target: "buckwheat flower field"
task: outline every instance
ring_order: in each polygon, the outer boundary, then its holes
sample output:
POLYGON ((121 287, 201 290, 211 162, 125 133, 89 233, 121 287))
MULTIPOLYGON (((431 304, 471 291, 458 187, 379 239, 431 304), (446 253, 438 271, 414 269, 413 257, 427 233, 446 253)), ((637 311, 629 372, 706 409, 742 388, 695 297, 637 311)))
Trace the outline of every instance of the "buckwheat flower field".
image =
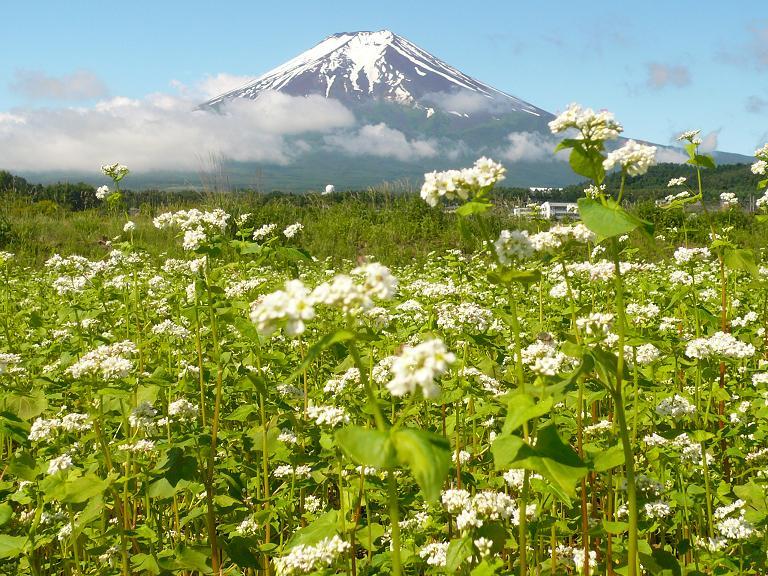
MULTIPOLYGON (((25 268, 11 253, 0 253, 0 451, 0 574, 128 575, 133 574, 351 575, 768 574, 768 267, 759 264, 763 254, 736 246, 727 227, 711 226, 708 246, 678 244, 668 258, 638 260, 631 238, 663 234, 622 206, 625 178, 643 174, 655 161, 655 148, 632 141, 612 145, 623 129, 611 114, 572 106, 551 125, 576 172, 593 182, 578 204, 578 219, 535 232, 508 229, 492 236, 484 220, 506 168, 484 157, 470 168, 426 174, 421 196, 435 211, 450 206, 481 235, 481 251, 434 253, 428 261, 393 267, 369 259, 334 270, 302 249, 302 222, 285 227, 212 208, 160 214, 153 225, 174 230, 188 257, 162 260, 148 256, 132 241, 140 226, 129 221, 106 259, 53 255, 42 269, 25 268), (616 190, 604 186, 606 170, 621 171, 622 185, 616 190)), ((661 202, 666 210, 698 209, 702 223, 713 222, 701 196, 712 159, 700 151, 697 131, 681 135, 698 179, 675 178, 668 186, 679 190, 661 202)), ((107 210, 119 211, 126 167, 116 163, 101 168, 111 183, 97 191, 107 210)), ((755 153, 754 174, 768 173, 768 145, 755 153)), ((728 195, 719 210, 731 210, 738 199, 728 195)), ((768 193, 756 205, 768 210, 768 193)))

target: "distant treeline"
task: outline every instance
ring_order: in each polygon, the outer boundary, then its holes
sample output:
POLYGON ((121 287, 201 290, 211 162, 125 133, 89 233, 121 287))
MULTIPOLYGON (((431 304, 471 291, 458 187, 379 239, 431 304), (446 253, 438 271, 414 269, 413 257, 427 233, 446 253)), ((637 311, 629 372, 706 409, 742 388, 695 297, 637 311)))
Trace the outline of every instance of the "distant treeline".
MULTIPOLYGON (((143 207, 151 211, 161 207, 204 203, 210 204, 212 199, 228 202, 247 202, 257 204, 285 198, 295 205, 304 206, 315 201, 316 195, 277 191, 261 193, 246 189, 222 192, 217 190, 159 190, 155 189, 139 190, 124 190, 126 208, 135 210, 143 207)), ((99 203, 95 196, 95 187, 89 184, 64 182, 44 185, 31 183, 6 171, 0 171, 0 194, 13 197, 17 201, 33 203, 51 202, 62 208, 73 211, 80 211, 98 207, 99 203)), ((748 164, 729 164, 702 172, 705 200, 716 203, 721 192, 735 192, 748 209, 757 196, 756 187, 758 177, 752 174, 748 164)), ((634 202, 658 199, 680 190, 666 187, 670 179, 685 176, 693 189, 697 186, 695 168, 684 164, 663 163, 653 167, 643 176, 627 179, 625 197, 634 202)), ((498 187, 494 192, 499 198, 514 204, 549 201, 574 201, 582 196, 587 182, 558 189, 539 190, 517 187, 498 187)), ((375 205, 384 205, 393 197, 408 192, 392 184, 363 190, 332 194, 326 198, 326 202, 341 202, 348 195, 363 197, 375 205)), ((619 190, 621 175, 614 173, 607 176, 606 183, 609 190, 619 190)))

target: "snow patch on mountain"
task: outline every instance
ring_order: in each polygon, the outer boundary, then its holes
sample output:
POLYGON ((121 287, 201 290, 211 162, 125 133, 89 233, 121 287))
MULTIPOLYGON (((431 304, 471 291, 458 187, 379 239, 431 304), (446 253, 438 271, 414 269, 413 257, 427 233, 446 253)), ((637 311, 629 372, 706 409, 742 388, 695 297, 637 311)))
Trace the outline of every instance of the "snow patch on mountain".
POLYGON ((475 111, 502 108, 506 111, 525 112, 536 116, 549 114, 530 104, 466 75, 402 37, 388 30, 333 34, 308 50, 261 76, 249 84, 224 93, 206 102, 202 107, 218 108, 222 103, 240 98, 255 99, 267 91, 277 91, 296 96, 318 94, 347 103, 362 103, 374 100, 382 100, 427 110, 431 108, 448 112, 458 112, 459 116, 466 117, 473 112, 453 107, 445 107, 435 101, 434 94, 442 94, 448 97, 469 94, 484 101, 485 106, 475 106, 475 111))

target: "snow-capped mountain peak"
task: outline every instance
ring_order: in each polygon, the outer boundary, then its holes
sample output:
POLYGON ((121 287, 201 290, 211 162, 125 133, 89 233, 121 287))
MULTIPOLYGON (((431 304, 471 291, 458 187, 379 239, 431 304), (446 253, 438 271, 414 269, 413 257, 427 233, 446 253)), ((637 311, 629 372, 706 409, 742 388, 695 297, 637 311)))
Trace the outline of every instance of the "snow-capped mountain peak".
POLYGON ((278 91, 297 96, 316 94, 350 103, 383 100, 423 109, 427 111, 437 109, 463 115, 462 111, 451 110, 451 100, 440 95, 452 96, 463 94, 487 100, 489 106, 539 115, 540 109, 468 76, 405 39, 388 30, 337 33, 328 37, 315 46, 242 87, 220 95, 205 103, 203 107, 217 107, 227 101, 237 98, 256 99, 264 91, 278 91))

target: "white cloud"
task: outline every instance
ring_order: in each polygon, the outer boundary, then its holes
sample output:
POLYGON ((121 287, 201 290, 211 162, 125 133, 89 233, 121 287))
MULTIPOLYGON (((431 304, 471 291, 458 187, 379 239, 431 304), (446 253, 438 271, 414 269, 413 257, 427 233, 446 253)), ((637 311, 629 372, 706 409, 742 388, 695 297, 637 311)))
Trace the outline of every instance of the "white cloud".
POLYGON ((499 107, 499 101, 495 100, 476 92, 468 90, 459 90, 451 92, 437 92, 424 95, 421 100, 434 106, 443 111, 450 111, 469 114, 485 111, 489 111, 499 107))
POLYGON ((180 94, 187 98, 206 101, 230 91, 244 86, 254 81, 257 77, 249 76, 237 75, 226 73, 220 73, 216 74, 209 74, 196 83, 189 85, 183 83, 177 80, 172 80, 170 84, 174 88, 178 90, 180 94))
POLYGON ((72 73, 59 76, 51 76, 42 71, 26 70, 16 70, 13 81, 9 83, 9 90, 30 100, 59 100, 68 101, 89 100, 105 97, 109 93, 106 85, 95 73, 81 69, 72 73))
POLYGON ((704 153, 709 153, 714 152, 717 148, 720 129, 713 131, 706 134, 701 137, 702 142, 699 147, 699 150, 704 153))
POLYGON ((324 138, 327 145, 353 156, 366 155, 385 157, 391 157, 403 161, 419 158, 435 157, 438 152, 436 143, 432 140, 407 140, 406 136, 400 131, 389 127, 383 123, 372 125, 365 125, 355 132, 351 132, 329 135, 324 138))
POLYGON ((293 161, 304 149, 290 145, 289 137, 307 132, 325 133, 354 126, 354 115, 339 102, 318 96, 297 97, 271 92, 256 100, 237 100, 224 107, 221 114, 193 110, 198 101, 162 94, 152 95, 140 100, 120 97, 102 101, 92 107, 68 108, 46 108, 15 110, 0 116, 0 168, 19 171, 96 171, 101 164, 118 161, 140 172, 159 170, 199 170, 202 158, 214 155, 237 161, 255 161, 284 164, 293 161))
POLYGON ((690 70, 686 66, 665 64, 656 62, 651 62, 647 64, 647 74, 646 85, 653 89, 660 89, 671 86, 674 87, 683 87, 689 85, 691 82, 690 70))
POLYGON ((532 132, 514 132, 507 135, 508 146, 499 151, 499 156, 502 158, 512 162, 525 161, 552 161, 556 159, 563 159, 564 155, 553 153, 558 142, 557 140, 544 134, 532 132))
POLYGON ((688 155, 684 152, 678 149, 669 147, 662 148, 657 146, 656 159, 657 163, 670 163, 681 164, 686 163, 688 159, 688 155))

